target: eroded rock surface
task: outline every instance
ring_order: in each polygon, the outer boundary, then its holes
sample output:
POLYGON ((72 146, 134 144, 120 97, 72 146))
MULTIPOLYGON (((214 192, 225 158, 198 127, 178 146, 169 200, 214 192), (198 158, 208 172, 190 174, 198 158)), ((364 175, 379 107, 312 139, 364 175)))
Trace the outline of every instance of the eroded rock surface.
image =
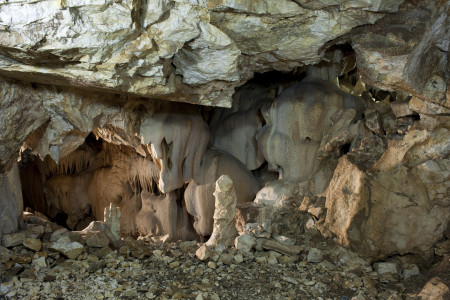
POLYGON ((270 107, 262 113, 267 124, 259 131, 257 136, 258 144, 271 169, 276 171, 280 174, 280 178, 295 181, 304 181, 310 179, 319 169, 320 162, 317 158, 317 152, 323 138, 334 131, 338 131, 344 124, 335 114, 342 110, 354 110, 353 118, 357 119, 367 104, 361 99, 353 96, 340 90, 330 82, 312 77, 308 77, 298 84, 290 87, 274 100, 270 107))
POLYGON ((131 93, 141 96, 163 98, 171 100, 209 105, 230 106, 234 88, 251 77, 253 72, 262 72, 270 70, 290 70, 294 67, 318 62, 322 56, 322 47, 329 41, 349 32, 355 27, 376 22, 387 13, 395 12, 402 1, 387 1, 374 5, 370 1, 350 2, 323 1, 317 4, 288 1, 277 3, 261 0, 255 2, 243 1, 131 1, 63 2, 56 4, 47 0, 31 2, 4 2, 0 8, 1 29, 0 34, 0 49, 2 56, 0 64, 0 73, 6 76, 59 85, 73 85, 86 88, 131 93))

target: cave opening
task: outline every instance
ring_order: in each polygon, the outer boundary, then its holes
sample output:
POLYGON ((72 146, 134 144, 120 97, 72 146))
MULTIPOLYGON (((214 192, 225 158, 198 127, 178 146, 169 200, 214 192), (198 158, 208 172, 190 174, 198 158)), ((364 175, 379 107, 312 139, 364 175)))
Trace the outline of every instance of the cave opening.
MULTIPOLYGON (((142 99, 130 100, 125 106, 133 113, 129 122, 135 136, 131 136, 123 129, 118 130, 109 123, 102 128, 95 128, 86 135, 83 142, 57 162, 49 154, 42 157, 28 148, 21 151, 19 165, 25 211, 38 212, 59 224, 73 230, 81 230, 94 220, 105 221, 105 211, 113 202, 121 211, 121 234, 125 236, 169 235, 177 239, 207 240, 211 236, 215 181, 223 174, 228 174, 236 179, 236 190, 239 201, 252 202, 259 190, 278 180, 303 180, 315 175, 325 164, 315 158, 321 142, 315 131, 307 128, 323 126, 320 118, 311 123, 309 109, 315 105, 315 100, 304 107, 297 103, 291 109, 295 118, 301 116, 295 128, 289 124, 283 124, 283 118, 274 121, 280 102, 275 105, 276 99, 284 99, 283 92, 305 86, 306 94, 325 84, 327 93, 346 93, 372 102, 381 101, 392 102, 399 98, 398 94, 379 90, 364 84, 359 76, 355 63, 354 52, 348 44, 328 48, 325 60, 314 66, 299 67, 289 72, 273 71, 254 74, 253 78, 235 90, 232 108, 213 107, 174 103, 158 100, 151 104, 142 99), (285 126, 274 131, 280 131, 281 137, 289 135, 293 145, 286 144, 287 149, 280 152, 269 153, 262 148, 273 149, 266 142, 267 129, 278 125, 285 126), (282 152, 289 151, 293 154, 286 155, 282 152)), ((344 141, 336 147, 335 155, 325 155, 335 159, 350 154, 361 142, 344 141)), ((362 111, 356 118, 352 118, 350 124, 355 126, 367 119, 362 111)))

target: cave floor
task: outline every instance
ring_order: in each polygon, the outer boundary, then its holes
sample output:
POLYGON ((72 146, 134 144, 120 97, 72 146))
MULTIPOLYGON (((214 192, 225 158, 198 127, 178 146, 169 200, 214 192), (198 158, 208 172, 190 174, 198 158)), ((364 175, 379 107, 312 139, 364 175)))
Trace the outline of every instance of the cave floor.
POLYGON ((340 264, 324 250, 324 256, 312 262, 304 250, 299 256, 283 256, 272 251, 240 253, 233 248, 226 248, 218 260, 200 261, 195 254, 200 244, 194 241, 182 242, 169 242, 160 237, 141 237, 136 240, 129 237, 122 240, 120 247, 93 247, 84 245, 81 252, 71 259, 53 250, 49 242, 56 230, 33 240, 39 245, 34 252, 29 241, 10 247, 1 247, 2 277, 0 299, 197 299, 349 299, 359 300, 370 299, 447 299, 450 274, 450 258, 445 256, 430 269, 422 274, 403 279, 400 272, 379 274, 369 265, 351 267, 340 264), (41 246, 36 240, 43 241, 41 246))

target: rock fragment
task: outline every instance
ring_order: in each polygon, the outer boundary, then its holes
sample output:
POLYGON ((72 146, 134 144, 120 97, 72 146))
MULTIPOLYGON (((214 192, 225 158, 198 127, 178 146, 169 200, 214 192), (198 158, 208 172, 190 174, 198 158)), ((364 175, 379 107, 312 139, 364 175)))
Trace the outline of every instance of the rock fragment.
POLYGON ((311 248, 308 253, 307 260, 308 263, 320 263, 323 259, 323 254, 321 250, 316 248, 311 248))
POLYGON ((296 255, 300 253, 303 249, 303 247, 298 245, 295 245, 283 244, 271 239, 267 240, 265 239, 261 239, 261 247, 267 250, 273 250, 286 255, 296 255))
POLYGON ((253 247, 255 245, 256 239, 255 237, 249 234, 245 234, 240 236, 235 239, 235 248, 243 252, 250 252, 250 251, 253 247))
POLYGON ((23 245, 28 249, 32 250, 36 252, 41 250, 42 246, 42 244, 41 240, 33 238, 28 238, 24 240, 23 245))

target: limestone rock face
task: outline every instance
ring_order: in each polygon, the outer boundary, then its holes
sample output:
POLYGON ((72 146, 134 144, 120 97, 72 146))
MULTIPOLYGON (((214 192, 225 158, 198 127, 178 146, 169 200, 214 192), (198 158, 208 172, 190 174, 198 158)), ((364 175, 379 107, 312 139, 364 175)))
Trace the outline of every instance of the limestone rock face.
POLYGON ((193 177, 199 171, 202 159, 209 141, 209 132, 206 124, 201 117, 200 113, 191 107, 180 105, 175 106, 170 103, 166 103, 151 116, 151 118, 146 118, 140 127, 140 132, 143 137, 144 143, 148 144, 151 148, 149 151, 160 171, 159 178, 159 188, 164 193, 168 193, 182 187, 184 183, 193 177))
MULTIPOLYGON (((300 84, 294 85, 284 91, 263 114, 266 124, 257 134, 258 145, 269 164, 270 169, 277 171, 280 175, 280 179, 303 181, 310 179, 319 169, 319 161, 317 157, 317 152, 324 137, 332 131, 337 131, 342 125, 338 120, 342 118, 333 119, 332 116, 341 110, 351 109, 361 112, 365 106, 365 102, 361 99, 343 92, 329 82, 312 77, 303 80, 300 84)), ((352 117, 358 117, 355 113, 352 117)))
POLYGON ((321 1, 316 4, 306 1, 221 1, 158 0, 154 1, 68 1, 57 3, 47 0, 21 2, 11 1, 2 4, 0 10, 0 51, 2 55, 0 62, 0 75, 59 85, 74 85, 86 88, 132 93, 140 96, 164 98, 170 100, 211 105, 230 106, 234 87, 251 77, 253 72, 263 72, 271 69, 288 70, 306 63, 316 63, 321 59, 324 44, 350 31, 355 27, 373 23, 384 16, 386 12, 395 12, 403 0, 380 1, 374 4, 370 1, 321 1), (329 8, 339 7, 334 11, 329 8))
POLYGON ((257 132, 263 125, 263 120, 259 117, 259 112, 262 106, 273 101, 275 94, 274 88, 268 87, 261 88, 261 86, 253 85, 243 87, 236 91, 233 97, 233 105, 231 109, 223 108, 217 108, 214 112, 211 122, 211 134, 210 145, 227 152, 240 160, 250 170, 256 169, 262 165, 265 160, 263 155, 257 144, 256 137, 257 132))
POLYGON ((143 235, 152 234, 160 236, 164 235, 168 235, 170 239, 177 240, 189 240, 196 237, 193 233, 192 226, 189 222, 189 215, 186 210, 186 208, 178 205, 178 200, 175 192, 158 195, 148 192, 143 192, 141 195, 142 206, 136 215, 136 225, 139 233, 143 235))
POLYGON ((367 257, 377 259, 396 254, 415 253, 428 251, 442 236, 447 227, 450 214, 448 198, 449 180, 448 159, 442 159, 437 162, 425 153, 434 153, 441 157, 447 157, 449 134, 447 129, 442 128, 430 134, 423 130, 411 130, 402 141, 391 141, 388 149, 377 163, 365 173, 345 157, 341 158, 329 186, 326 202, 327 213, 324 226, 335 235, 340 243, 356 250, 367 257))
POLYGON ((450 7, 449 1, 423 1, 420 6, 416 6, 412 3, 404 3, 396 14, 383 18, 383 22, 378 23, 371 29, 365 29, 357 30, 352 36, 352 45, 356 52, 357 64, 361 72, 364 82, 388 90, 401 90, 432 102, 438 102, 449 108, 449 100, 446 96, 448 81, 449 21, 447 17, 450 7), (376 31, 381 28, 383 32, 376 31))
POLYGON ((23 219, 22 215, 23 213, 23 202, 19 172, 17 163, 14 163, 9 171, 3 174, 0 174, 0 208, 1 206, 0 215, 0 236, 16 232, 22 227, 23 219))

